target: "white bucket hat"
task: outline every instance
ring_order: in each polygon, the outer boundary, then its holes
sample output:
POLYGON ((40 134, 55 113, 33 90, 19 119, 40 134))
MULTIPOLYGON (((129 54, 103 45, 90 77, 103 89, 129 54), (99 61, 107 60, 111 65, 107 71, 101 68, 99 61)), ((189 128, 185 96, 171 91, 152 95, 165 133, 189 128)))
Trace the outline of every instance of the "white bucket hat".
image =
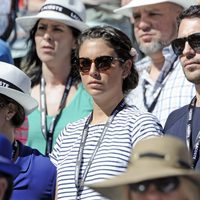
POLYGON ((25 73, 15 66, 4 62, 0 62, 0 94, 2 94, 14 100, 20 104, 24 109, 26 115, 30 114, 38 105, 37 101, 32 97, 30 95, 31 85, 31 81, 30 79, 25 73))
POLYGON ((132 11, 131 8, 133 8, 143 6, 154 4, 165 3, 173 3, 179 5, 183 7, 183 9, 187 9, 188 8, 192 5, 198 5, 197 0, 131 0, 128 4, 120 8, 114 10, 114 12, 118 12, 122 14, 131 16, 132 15, 132 11))
POLYGON ((53 20, 64 23, 65 24, 81 31, 82 31, 89 27, 84 23, 86 15, 85 14, 85 7, 81 0, 46 0, 44 4, 41 8, 38 14, 32 16, 28 16, 20 17, 16 18, 16 22, 26 31, 29 32, 33 27, 39 19, 48 19, 53 20))
POLYGON ((192 160, 191 155, 187 148, 186 144, 181 140, 177 138, 168 135, 163 137, 153 137, 139 141, 134 148, 128 168, 125 172, 120 175, 102 182, 95 183, 88 186, 99 192, 104 196, 112 200, 125 200, 127 194, 126 192, 128 184, 136 183, 149 180, 161 178, 174 176, 181 177, 187 177, 192 180, 196 183, 197 187, 200 187, 200 173, 192 169, 191 170, 192 160))

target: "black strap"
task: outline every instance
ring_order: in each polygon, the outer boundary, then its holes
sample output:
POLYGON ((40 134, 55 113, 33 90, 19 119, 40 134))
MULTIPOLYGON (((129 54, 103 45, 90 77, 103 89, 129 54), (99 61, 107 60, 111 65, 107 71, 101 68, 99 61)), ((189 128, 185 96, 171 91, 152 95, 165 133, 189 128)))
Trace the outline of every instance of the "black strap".
POLYGON ((18 143, 17 140, 14 140, 13 144, 12 142, 12 158, 13 160, 16 156, 18 147, 18 143))
POLYGON ((75 20, 83 21, 79 15, 73 11, 67 8, 57 4, 47 4, 43 6, 40 10, 41 11, 39 12, 48 10, 58 12, 66 15, 75 20))
POLYGON ((59 107, 58 114, 55 116, 53 118, 50 124, 49 129, 47 127, 47 119, 46 121, 47 115, 46 100, 45 85, 45 81, 43 77, 41 78, 40 89, 40 96, 41 114, 41 130, 44 137, 46 141, 46 145, 45 154, 48 155, 49 155, 50 152, 51 154, 53 141, 53 136, 56 125, 60 118, 62 111, 65 106, 65 103, 70 89, 73 81, 71 77, 69 77, 66 83, 65 88, 59 107))
POLYGON ((197 99, 196 96, 192 99, 192 100, 190 104, 189 103, 188 112, 188 117, 186 133, 186 143, 189 150, 190 151, 192 152, 192 158, 193 162, 192 164, 192 168, 195 168, 196 165, 199 157, 200 141, 200 130, 198 133, 196 137, 195 142, 192 148, 192 124, 193 116, 196 104, 197 99))
POLYGON ((24 93, 24 91, 19 88, 19 87, 8 81, 4 79, 0 78, 0 87, 3 87, 12 89, 17 90, 24 93))
MULTIPOLYGON (((164 86, 167 81, 167 78, 162 84, 162 88, 161 87, 156 97, 150 106, 147 105, 146 90, 147 90, 146 87, 147 81, 144 81, 143 84, 143 98, 144 104, 148 112, 152 112, 154 109, 157 103, 159 97, 161 93, 162 89, 164 86)), ((174 64, 176 61, 178 57, 175 57, 175 58, 171 65, 169 69, 165 74, 164 76, 167 77, 172 72, 174 65, 174 64)))
POLYGON ((124 99, 122 99, 115 109, 113 111, 107 121, 105 125, 102 133, 94 150, 93 154, 92 154, 90 159, 83 174, 83 176, 84 177, 80 178, 80 172, 83 162, 83 154, 84 148, 86 141, 88 133, 89 125, 92 119, 93 113, 91 113, 91 114, 86 121, 83 131, 80 145, 76 163, 75 174, 75 182, 77 190, 77 197, 82 189, 83 188, 86 177, 91 166, 95 156, 100 146, 107 131, 110 125, 119 111, 121 111, 126 105, 124 99))

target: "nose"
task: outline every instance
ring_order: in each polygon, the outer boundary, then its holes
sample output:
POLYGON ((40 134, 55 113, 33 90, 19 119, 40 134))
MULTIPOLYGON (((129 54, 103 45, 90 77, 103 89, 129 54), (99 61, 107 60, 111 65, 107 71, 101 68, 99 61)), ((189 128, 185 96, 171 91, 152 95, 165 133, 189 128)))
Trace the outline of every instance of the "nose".
POLYGON ((135 26, 139 27, 137 28, 143 30, 145 32, 149 31, 151 28, 151 23, 147 15, 141 14, 140 18, 137 20, 136 19, 137 23, 136 21, 135 26))
POLYGON ((186 56, 187 59, 190 59, 194 57, 196 53, 195 50, 192 49, 192 48, 187 41, 186 41, 184 49, 182 54, 185 56, 186 56))
POLYGON ((45 32, 43 38, 49 41, 50 40, 52 40, 53 36, 52 31, 48 28, 45 32))
POLYGON ((91 64, 90 71, 89 70, 89 75, 93 77, 94 78, 98 78, 99 74, 99 72, 95 65, 94 60, 91 64))
POLYGON ((148 200, 158 200, 162 199, 162 195, 166 195, 164 194, 159 192, 154 185, 151 184, 148 189, 145 193, 144 196, 147 197, 143 199, 148 200))

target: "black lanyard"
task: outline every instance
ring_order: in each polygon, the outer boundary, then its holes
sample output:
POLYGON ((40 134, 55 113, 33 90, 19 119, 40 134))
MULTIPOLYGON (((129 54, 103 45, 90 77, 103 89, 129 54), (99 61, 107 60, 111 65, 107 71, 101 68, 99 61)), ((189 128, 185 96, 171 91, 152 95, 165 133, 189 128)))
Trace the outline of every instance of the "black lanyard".
POLYGON ((18 144, 17 140, 14 140, 13 144, 12 142, 12 159, 15 159, 17 152, 18 148, 18 144))
POLYGON ((196 165, 198 160, 200 144, 200 130, 198 133, 195 140, 195 142, 193 148, 191 144, 192 142, 192 121, 195 107, 197 99, 198 98, 194 97, 189 105, 188 118, 186 134, 186 143, 189 150, 190 151, 192 151, 192 158, 193 162, 192 164, 192 168, 195 168, 196 165))
POLYGON ((45 81, 43 77, 41 78, 40 89, 40 96, 41 114, 41 130, 43 135, 46 140, 46 145, 45 154, 47 155, 52 151, 53 135, 55 127, 61 115, 62 111, 65 106, 66 99, 67 97, 72 84, 72 79, 73 78, 69 77, 66 83, 62 98, 59 107, 58 114, 55 116, 53 118, 50 124, 49 129, 47 129, 47 115, 46 100, 45 85, 45 81))
POLYGON ((168 78, 164 80, 162 84, 162 88, 161 87, 156 97, 153 101, 151 105, 149 106, 147 105, 146 92, 147 88, 146 87, 147 82, 145 79, 142 86, 143 86, 143 97, 144 105, 148 112, 152 112, 154 109, 157 103, 159 97, 161 93, 162 89, 163 88, 169 77, 168 75, 171 73, 174 67, 174 63, 176 62, 177 58, 176 56, 172 63, 168 71, 167 70, 165 74, 163 74, 163 78, 161 79, 163 79, 168 76, 168 78))
POLYGON ((91 114, 86 121, 82 134, 82 136, 78 154, 76 163, 75 174, 75 182, 77 190, 77 197, 80 190, 81 191, 84 185, 84 180, 85 182, 86 177, 91 166, 95 156, 100 146, 107 131, 114 118, 120 110, 121 111, 126 105, 124 99, 122 99, 122 100, 113 111, 109 117, 105 125, 102 133, 94 150, 87 165, 82 177, 81 180, 79 180, 80 172, 82 164, 83 158, 83 154, 84 148, 86 141, 88 133, 89 125, 92 119, 92 112, 91 114))

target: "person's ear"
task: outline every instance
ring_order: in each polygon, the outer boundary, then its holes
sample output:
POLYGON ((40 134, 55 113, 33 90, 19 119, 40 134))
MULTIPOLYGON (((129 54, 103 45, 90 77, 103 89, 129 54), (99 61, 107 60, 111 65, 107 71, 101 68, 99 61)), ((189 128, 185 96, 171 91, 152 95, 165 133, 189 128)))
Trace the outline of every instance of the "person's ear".
POLYGON ((128 61, 127 59, 123 65, 123 67, 122 78, 125 79, 131 72, 131 68, 133 64, 131 60, 129 58, 128 61))
POLYGON ((72 44, 72 49, 76 49, 77 43, 76 39, 74 37, 72 44))
POLYGON ((16 114, 17 110, 17 106, 15 104, 11 103, 10 102, 7 106, 6 120, 8 120, 12 119, 12 117, 16 114))

